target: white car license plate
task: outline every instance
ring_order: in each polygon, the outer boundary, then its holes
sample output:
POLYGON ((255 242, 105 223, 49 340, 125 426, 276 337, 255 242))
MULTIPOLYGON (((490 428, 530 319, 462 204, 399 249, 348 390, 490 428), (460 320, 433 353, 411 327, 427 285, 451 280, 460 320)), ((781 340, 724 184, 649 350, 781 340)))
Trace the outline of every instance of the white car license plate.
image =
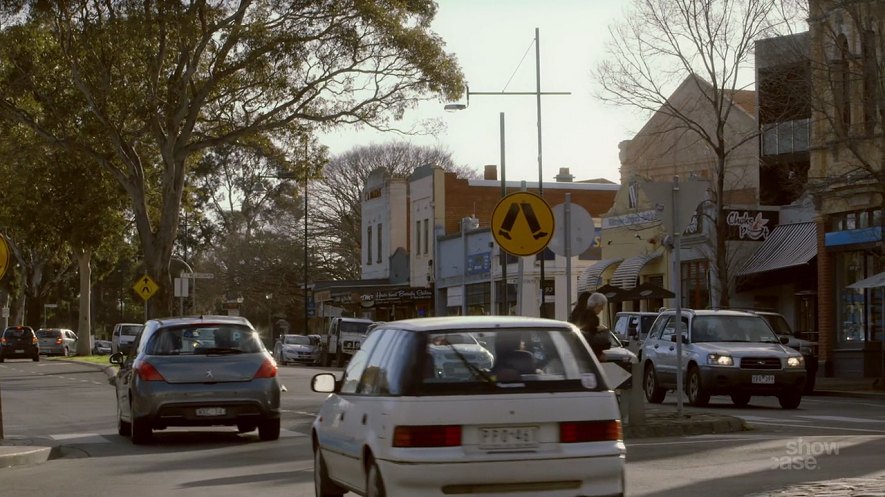
POLYGON ((751 380, 753 384, 775 384, 775 375, 752 375, 751 380))
POLYGON ((196 408, 196 416, 222 416, 226 414, 226 409, 219 407, 210 407, 206 408, 196 408))
POLYGON ((24 353, 24 349, 17 349, 16 348, 15 353, 19 354, 23 354, 24 353))
POLYGON ((509 427, 484 427, 480 428, 480 449, 486 450, 501 449, 512 449, 533 448, 538 446, 537 436, 538 426, 511 426, 509 427))

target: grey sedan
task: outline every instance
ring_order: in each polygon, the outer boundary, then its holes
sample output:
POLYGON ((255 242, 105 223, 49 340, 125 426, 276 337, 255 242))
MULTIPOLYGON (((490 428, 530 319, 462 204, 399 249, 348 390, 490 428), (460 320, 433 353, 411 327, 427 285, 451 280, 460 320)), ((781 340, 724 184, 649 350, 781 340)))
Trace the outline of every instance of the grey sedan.
POLYGON ((277 377, 277 364, 264 347, 252 325, 244 318, 228 316, 204 316, 149 320, 136 338, 128 356, 118 352, 110 357, 110 362, 120 366, 116 379, 118 431, 122 436, 131 436, 132 442, 137 444, 150 443, 153 430, 161 430, 171 426, 236 426, 241 433, 257 429, 261 440, 277 440, 280 432, 280 384, 277 377))

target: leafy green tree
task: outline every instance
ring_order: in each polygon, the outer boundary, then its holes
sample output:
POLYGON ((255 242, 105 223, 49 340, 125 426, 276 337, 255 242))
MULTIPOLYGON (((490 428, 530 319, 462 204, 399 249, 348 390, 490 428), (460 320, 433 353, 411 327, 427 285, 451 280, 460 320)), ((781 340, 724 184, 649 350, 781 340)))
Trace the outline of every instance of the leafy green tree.
POLYGON ((91 340, 91 296, 93 255, 98 254, 104 259, 113 254, 112 247, 121 242, 124 223, 125 197, 117 184, 103 174, 92 161, 84 161, 75 154, 50 148, 23 126, 5 130, 0 139, 0 156, 5 157, 0 166, 4 192, 9 200, 0 207, 0 224, 6 227, 19 268, 23 302, 28 303, 25 312, 27 323, 39 327, 47 298, 53 297, 56 305, 70 295, 79 295, 79 308, 76 328, 81 339, 78 344, 78 354, 89 356, 91 340), (67 286, 75 273, 79 275, 79 284, 67 286))
POLYGON ((161 286, 156 309, 171 310, 171 281, 169 264, 176 240, 187 171, 209 150, 224 145, 258 140, 268 144, 288 143, 288 137, 306 135, 343 124, 358 124, 386 130, 410 107, 434 94, 453 101, 462 94, 463 77, 454 57, 444 52, 442 40, 429 29, 437 8, 433 0, 385 1, 344 0, 340 1, 307 0, 287 5, 271 0, 167 2, 163 1, 55 2, 12 0, 0 3, 0 15, 6 23, 0 43, 18 48, 15 60, 0 82, 0 116, 29 126, 48 142, 89 157, 121 184, 129 196, 147 271, 161 286), (43 118, 49 115, 69 115, 71 94, 91 111, 65 132, 43 126, 43 118), (8 98, 9 92, 27 94, 41 103, 37 109, 8 98))

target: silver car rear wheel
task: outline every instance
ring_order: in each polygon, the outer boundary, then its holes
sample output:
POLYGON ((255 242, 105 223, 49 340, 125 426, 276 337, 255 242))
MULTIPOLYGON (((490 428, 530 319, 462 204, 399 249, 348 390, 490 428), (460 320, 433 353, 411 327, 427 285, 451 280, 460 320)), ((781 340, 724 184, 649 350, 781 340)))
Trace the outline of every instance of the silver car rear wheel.
POLYGON ((324 460, 322 457, 319 447, 316 447, 314 451, 314 475, 315 497, 342 497, 344 493, 342 489, 331 482, 328 475, 324 460))

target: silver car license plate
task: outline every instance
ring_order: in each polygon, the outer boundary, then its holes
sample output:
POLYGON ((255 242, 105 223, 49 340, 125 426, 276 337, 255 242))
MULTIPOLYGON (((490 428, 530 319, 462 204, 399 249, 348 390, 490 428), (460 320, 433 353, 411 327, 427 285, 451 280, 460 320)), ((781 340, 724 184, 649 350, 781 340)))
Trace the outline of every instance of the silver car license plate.
POLYGON ((15 349, 15 353, 19 354, 23 354, 24 353, 24 349, 15 349))
POLYGON ((196 416, 222 416, 226 414, 226 409, 221 407, 208 407, 204 408, 196 408, 196 416))
POLYGON ((752 376, 751 380, 753 384, 775 384, 775 375, 761 375, 757 374, 752 376))
POLYGON ((503 449, 513 449, 534 448, 538 446, 537 436, 538 426, 511 426, 509 427, 484 427, 480 428, 480 449, 486 450, 503 449))

